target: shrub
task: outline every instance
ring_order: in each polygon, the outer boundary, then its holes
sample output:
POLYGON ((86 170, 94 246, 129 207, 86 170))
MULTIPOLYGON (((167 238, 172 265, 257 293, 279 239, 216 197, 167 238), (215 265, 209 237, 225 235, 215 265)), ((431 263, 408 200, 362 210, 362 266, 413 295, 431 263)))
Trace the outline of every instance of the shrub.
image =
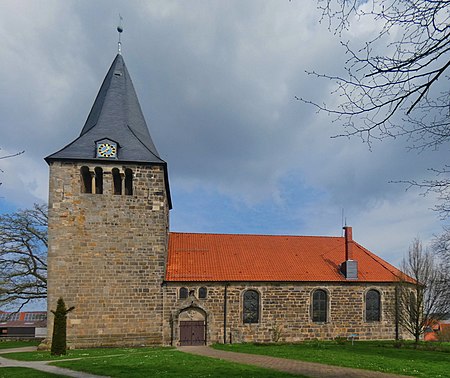
POLYGON ((345 337, 339 336, 337 337, 335 337, 334 340, 338 345, 343 345, 347 343, 347 339, 345 337))
POLYGON ((51 310, 55 317, 54 320, 52 340, 51 351, 51 355, 57 355, 55 356, 65 355, 67 348, 66 340, 67 318, 67 314, 74 309, 74 307, 66 308, 63 298, 59 298, 57 302, 57 306, 56 311, 51 310))
POLYGON ((283 330, 283 326, 281 325, 276 325, 272 330, 272 340, 273 342, 278 343, 282 335, 283 330))

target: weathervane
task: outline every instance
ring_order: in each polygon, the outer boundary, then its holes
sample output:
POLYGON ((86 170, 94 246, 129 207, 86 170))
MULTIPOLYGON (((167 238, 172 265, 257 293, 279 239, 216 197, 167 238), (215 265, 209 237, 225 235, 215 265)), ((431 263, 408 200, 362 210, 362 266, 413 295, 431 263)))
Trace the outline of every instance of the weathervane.
POLYGON ((123 32, 123 28, 122 23, 123 19, 121 15, 119 13, 119 25, 117 26, 117 30, 119 34, 118 47, 118 53, 121 54, 121 33, 123 32))

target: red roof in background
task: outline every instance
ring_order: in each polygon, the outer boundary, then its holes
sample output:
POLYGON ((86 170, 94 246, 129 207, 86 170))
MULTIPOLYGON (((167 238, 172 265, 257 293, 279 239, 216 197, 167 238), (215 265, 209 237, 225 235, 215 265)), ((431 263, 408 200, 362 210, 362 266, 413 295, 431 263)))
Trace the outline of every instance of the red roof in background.
POLYGON ((15 312, 6 312, 0 310, 0 327, 47 327, 47 311, 37 311, 15 312))
MULTIPOLYGON (((339 265, 345 261, 345 237, 252 235, 228 234, 213 234, 183 233, 171 232, 169 238, 169 247, 166 281, 347 281, 339 271, 339 265)), ((390 282, 397 281, 401 272, 390 264, 378 257, 355 242, 353 246, 353 259, 358 262, 358 282, 390 282)))

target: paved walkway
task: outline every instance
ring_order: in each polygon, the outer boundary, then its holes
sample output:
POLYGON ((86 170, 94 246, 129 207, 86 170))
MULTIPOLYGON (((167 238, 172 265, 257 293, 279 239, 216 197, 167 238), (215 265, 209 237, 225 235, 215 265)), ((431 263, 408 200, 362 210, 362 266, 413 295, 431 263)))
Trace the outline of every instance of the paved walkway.
MULTIPOLYGON (((55 361, 20 361, 8 359, 0 356, 0 369, 3 367, 21 367, 33 369, 49 373, 65 376, 79 378, 108 378, 104 376, 100 376, 68 369, 50 365, 47 364, 55 361)), ((38 348, 34 347, 22 347, 24 348, 4 349, 0 349, 0 354, 4 354, 14 352, 23 352, 34 351, 38 348)))
POLYGON ((223 351, 204 346, 191 346, 187 347, 178 347, 177 349, 183 352, 216 358, 234 362, 259 366, 285 372, 304 375, 309 377, 320 378, 406 378, 406 376, 389 374, 365 370, 340 367, 288 359, 259 355, 223 351))

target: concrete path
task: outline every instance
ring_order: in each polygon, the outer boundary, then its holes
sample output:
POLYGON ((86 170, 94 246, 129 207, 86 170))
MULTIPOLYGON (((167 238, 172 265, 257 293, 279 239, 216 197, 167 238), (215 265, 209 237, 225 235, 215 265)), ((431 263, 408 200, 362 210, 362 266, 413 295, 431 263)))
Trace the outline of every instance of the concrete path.
POLYGON ((320 378, 406 378, 406 376, 389 374, 358 369, 347 368, 321 364, 288 359, 259 355, 223 351, 204 346, 190 346, 186 347, 178 347, 177 349, 183 352, 188 353, 216 358, 239 363, 254 365, 294 374, 301 374, 309 377, 320 378))
MULTIPOLYGON (((56 361, 20 361, 8 359, 0 356, 0 369, 3 367, 23 367, 64 376, 79 378, 108 378, 104 376, 100 376, 68 369, 55 366, 49 365, 48 364, 56 361)), ((15 352, 25 352, 34 351, 38 348, 34 347, 22 347, 24 348, 4 349, 0 349, 0 354, 3 354, 15 352)))

